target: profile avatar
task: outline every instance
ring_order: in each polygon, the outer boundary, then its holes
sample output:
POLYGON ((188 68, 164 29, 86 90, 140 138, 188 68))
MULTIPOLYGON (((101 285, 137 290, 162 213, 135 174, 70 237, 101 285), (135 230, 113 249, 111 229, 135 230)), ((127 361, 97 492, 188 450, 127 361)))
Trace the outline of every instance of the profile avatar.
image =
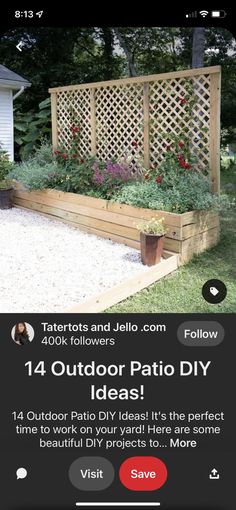
POLYGON ((16 344, 21 346, 29 344, 32 340, 34 336, 34 332, 32 326, 24 322, 20 322, 16 324, 12 330, 12 337, 14 341, 16 344))

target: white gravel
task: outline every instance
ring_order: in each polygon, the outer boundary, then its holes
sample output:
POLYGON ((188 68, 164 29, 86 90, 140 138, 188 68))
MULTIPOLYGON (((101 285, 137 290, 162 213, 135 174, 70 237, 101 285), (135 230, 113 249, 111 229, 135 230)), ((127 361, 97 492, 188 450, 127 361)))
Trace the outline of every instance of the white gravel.
POLYGON ((0 312, 30 313, 39 312, 62 312, 98 293, 110 288, 138 272, 147 268, 142 265, 139 252, 123 245, 85 233, 76 228, 68 226, 56 220, 51 220, 37 213, 14 208, 7 210, 0 210, 0 237, 1 241, 0 256, 0 312))

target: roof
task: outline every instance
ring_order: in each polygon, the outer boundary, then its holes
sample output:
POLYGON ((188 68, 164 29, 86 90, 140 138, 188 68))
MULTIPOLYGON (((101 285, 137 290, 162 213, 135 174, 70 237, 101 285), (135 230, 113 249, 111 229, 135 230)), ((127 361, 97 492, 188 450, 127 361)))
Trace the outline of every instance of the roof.
POLYGON ((22 87, 22 86, 27 87, 31 85, 26 79, 14 72, 10 70, 6 67, 0 64, 0 86, 7 87, 14 89, 16 89, 22 87))

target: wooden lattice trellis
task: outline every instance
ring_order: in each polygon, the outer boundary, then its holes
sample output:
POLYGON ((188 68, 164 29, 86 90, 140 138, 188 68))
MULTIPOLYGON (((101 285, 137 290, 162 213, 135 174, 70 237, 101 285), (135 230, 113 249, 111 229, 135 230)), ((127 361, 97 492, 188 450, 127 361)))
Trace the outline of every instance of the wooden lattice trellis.
POLYGON ((152 163, 157 164, 161 162, 166 152, 166 144, 169 136, 179 136, 183 133, 187 134, 190 141, 192 151, 198 160, 199 168, 209 169, 213 191, 219 191, 220 137, 220 95, 221 73, 220 66, 209 67, 168 73, 87 84, 75 85, 49 89, 51 96, 53 145, 55 149, 61 144, 68 150, 72 139, 71 125, 74 121, 80 128, 80 150, 82 156, 95 155, 100 159, 105 161, 111 158, 118 159, 134 152, 135 145, 135 155, 144 161, 146 168, 152 163), (188 101, 182 100, 186 97, 194 98, 192 108, 187 109, 188 101))

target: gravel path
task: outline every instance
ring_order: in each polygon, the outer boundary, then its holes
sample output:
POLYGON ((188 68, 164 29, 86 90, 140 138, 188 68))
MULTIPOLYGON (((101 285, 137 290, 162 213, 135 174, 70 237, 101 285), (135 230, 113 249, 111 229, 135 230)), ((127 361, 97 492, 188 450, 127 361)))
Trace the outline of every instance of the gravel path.
POLYGON ((14 208, 7 210, 0 210, 0 237, 1 241, 0 256, 0 312, 33 312, 61 312, 87 299, 91 296, 109 288, 141 270, 145 271, 146 267, 141 264, 139 252, 123 245, 82 232, 76 228, 68 226, 58 221, 50 220, 37 213, 14 208))

